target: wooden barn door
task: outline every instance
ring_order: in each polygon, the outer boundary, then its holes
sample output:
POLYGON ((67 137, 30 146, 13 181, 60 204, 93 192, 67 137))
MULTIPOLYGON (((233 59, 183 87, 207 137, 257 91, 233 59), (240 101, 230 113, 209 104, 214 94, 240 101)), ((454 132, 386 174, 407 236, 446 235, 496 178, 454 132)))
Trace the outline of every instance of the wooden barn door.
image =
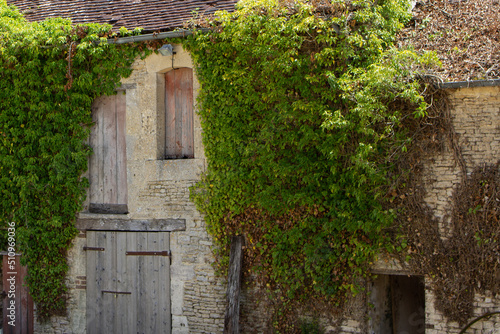
POLYGON ((169 232, 128 232, 106 231, 87 231, 87 334, 107 333, 112 334, 171 333, 170 289, 170 269, 169 232))
POLYGON ((3 281, 3 334, 29 334, 33 333, 34 318, 33 313, 33 301, 26 286, 24 281, 27 274, 27 267, 21 265, 19 260, 21 256, 17 254, 14 256, 3 255, 2 271, 3 281))
POLYGON ((94 125, 91 130, 90 140, 90 144, 93 149, 93 153, 90 159, 89 166, 89 171, 90 191, 89 196, 90 202, 89 211, 97 213, 127 213, 127 180, 126 157, 126 134, 125 130, 126 122, 126 95, 119 91, 117 95, 109 96, 102 96, 95 100, 92 106, 92 114, 94 125))

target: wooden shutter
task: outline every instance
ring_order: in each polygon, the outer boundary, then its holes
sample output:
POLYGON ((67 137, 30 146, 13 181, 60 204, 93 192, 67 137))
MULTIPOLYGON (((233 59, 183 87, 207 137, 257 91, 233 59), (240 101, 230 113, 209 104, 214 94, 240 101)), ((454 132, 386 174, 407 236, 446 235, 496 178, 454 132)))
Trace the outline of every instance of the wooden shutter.
POLYGON ((171 159, 190 158, 194 158, 193 113, 193 71, 189 68, 179 68, 165 73, 165 84, 166 90, 165 95, 166 117, 166 128, 165 157, 171 159))
POLYGON ((117 95, 109 96, 103 96, 95 100, 92 109, 94 125, 91 132, 90 143, 94 152, 90 159, 89 168, 90 192, 90 211, 94 208, 104 207, 121 208, 118 212, 109 209, 110 213, 125 213, 127 201, 127 182, 125 132, 126 102, 125 95, 120 91, 117 95))

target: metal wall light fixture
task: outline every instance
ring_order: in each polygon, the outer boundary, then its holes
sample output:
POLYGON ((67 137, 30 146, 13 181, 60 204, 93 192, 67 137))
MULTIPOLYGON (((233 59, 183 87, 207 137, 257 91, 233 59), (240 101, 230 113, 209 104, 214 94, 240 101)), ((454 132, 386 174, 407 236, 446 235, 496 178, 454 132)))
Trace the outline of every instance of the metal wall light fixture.
POLYGON ((174 56, 176 53, 174 50, 172 45, 170 44, 165 44, 158 50, 162 55, 163 56, 171 56, 172 62, 172 69, 176 69, 174 67, 174 56))
POLYGON ((165 44, 158 50, 162 55, 163 56, 171 56, 175 54, 177 52, 174 52, 173 47, 171 44, 165 44))

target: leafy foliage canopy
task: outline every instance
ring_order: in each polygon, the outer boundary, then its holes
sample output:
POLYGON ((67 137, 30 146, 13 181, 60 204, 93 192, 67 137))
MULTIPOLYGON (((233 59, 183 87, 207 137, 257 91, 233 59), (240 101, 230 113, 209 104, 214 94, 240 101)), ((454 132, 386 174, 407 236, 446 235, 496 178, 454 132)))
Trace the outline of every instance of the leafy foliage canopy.
POLYGON ((210 23, 213 29, 209 34, 196 34, 185 43, 193 54, 201 87, 199 102, 203 128, 203 140, 209 168, 202 181, 193 188, 192 196, 199 209, 205 213, 209 231, 214 235, 224 267, 231 234, 244 234, 247 241, 246 263, 258 272, 271 291, 285 299, 302 301, 314 297, 339 303, 346 294, 358 291, 356 279, 367 275, 367 268, 381 250, 395 251, 386 229, 390 227, 396 214, 385 206, 391 186, 399 179, 393 165, 411 142, 411 135, 402 124, 404 119, 425 116, 426 108, 416 76, 424 66, 436 63, 432 55, 418 56, 409 50, 395 50, 392 45, 396 33, 409 18, 408 2, 399 0, 367 1, 337 1, 325 5, 300 2, 242 1, 235 13, 219 13, 218 19, 210 23))

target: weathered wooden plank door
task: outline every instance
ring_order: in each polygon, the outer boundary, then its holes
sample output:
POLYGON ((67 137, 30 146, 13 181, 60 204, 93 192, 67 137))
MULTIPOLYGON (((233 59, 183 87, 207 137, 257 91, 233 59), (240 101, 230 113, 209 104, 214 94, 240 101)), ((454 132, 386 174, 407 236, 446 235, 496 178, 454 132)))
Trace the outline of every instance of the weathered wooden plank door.
POLYGON ((27 267, 20 265, 20 255, 11 256, 3 255, 2 276, 3 274, 3 334, 29 334, 33 333, 34 318, 33 311, 33 301, 26 286, 24 281, 27 274, 27 267))
POLYGON ((180 68, 169 71, 165 75, 165 86, 166 126, 165 131, 166 135, 165 150, 165 154, 166 158, 194 158, 194 138, 193 115, 193 72, 191 68, 180 68))
POLYGON ((169 232, 129 232, 107 231, 87 231, 87 333, 91 334, 104 333, 144 334, 155 333, 171 333, 169 232))
POLYGON ((126 134, 125 130, 126 122, 126 96, 121 91, 117 95, 100 97, 94 101, 92 108, 92 114, 94 125, 91 130, 90 143, 94 153, 90 158, 89 167, 90 192, 89 197, 91 205, 91 211, 95 208, 99 209, 103 205, 110 205, 114 208, 121 206, 123 212, 113 212, 116 213, 125 213, 127 201, 127 180, 126 157, 126 134))

